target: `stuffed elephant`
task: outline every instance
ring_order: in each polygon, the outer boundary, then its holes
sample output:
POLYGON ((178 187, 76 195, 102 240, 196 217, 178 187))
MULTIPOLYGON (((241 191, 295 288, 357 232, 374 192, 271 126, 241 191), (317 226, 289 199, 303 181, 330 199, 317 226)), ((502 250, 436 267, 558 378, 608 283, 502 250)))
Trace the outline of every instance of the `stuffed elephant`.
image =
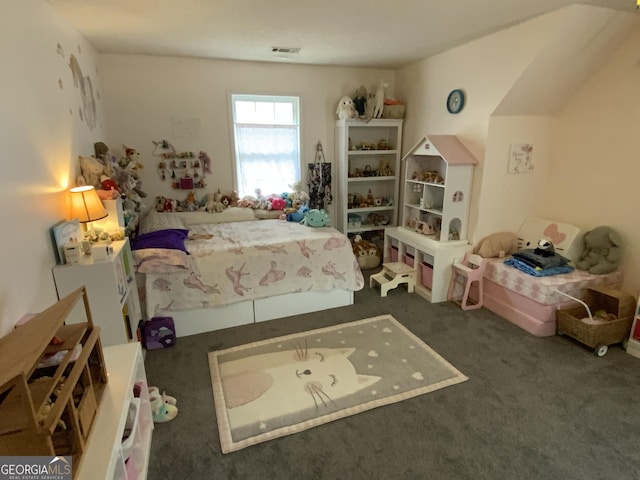
POLYGON ((615 271, 618 267, 621 256, 621 246, 622 242, 620 236, 608 226, 599 226, 590 231, 586 232, 583 239, 584 243, 584 249, 576 266, 578 269, 588 271, 593 274, 603 274, 615 271))

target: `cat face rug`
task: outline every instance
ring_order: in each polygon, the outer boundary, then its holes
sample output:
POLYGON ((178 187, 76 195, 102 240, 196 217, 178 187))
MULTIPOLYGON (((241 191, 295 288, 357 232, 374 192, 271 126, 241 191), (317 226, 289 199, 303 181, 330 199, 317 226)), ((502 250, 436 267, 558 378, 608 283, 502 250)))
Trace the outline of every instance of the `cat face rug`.
POLYGON ((389 314, 363 320, 271 339, 209 353, 209 361, 214 399, 222 452, 228 453, 265 441, 301 431, 360 412, 420 395, 462 382, 468 379, 389 314))

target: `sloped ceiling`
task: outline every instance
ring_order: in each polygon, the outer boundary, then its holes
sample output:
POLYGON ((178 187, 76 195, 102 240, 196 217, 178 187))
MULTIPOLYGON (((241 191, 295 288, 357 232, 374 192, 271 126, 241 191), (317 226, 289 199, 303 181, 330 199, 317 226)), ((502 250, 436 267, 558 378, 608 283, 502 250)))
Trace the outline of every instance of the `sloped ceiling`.
POLYGON ((441 52, 548 12, 577 3, 630 12, 635 10, 635 2, 631 0, 591 0, 579 2, 568 0, 397 0, 393 2, 378 0, 318 1, 296 0, 46 0, 59 13, 102 53, 121 53, 183 56, 240 60, 384 68, 396 68, 441 52), (272 53, 271 47, 296 47, 301 49, 297 55, 272 53))
POLYGON ((493 115, 530 115, 535 116, 554 115, 561 111, 567 103, 590 76, 594 74, 615 51, 622 41, 630 34, 631 30, 640 26, 640 15, 600 8, 591 8, 584 6, 575 6, 559 12, 555 30, 545 32, 545 41, 539 53, 531 62, 494 111, 493 115))

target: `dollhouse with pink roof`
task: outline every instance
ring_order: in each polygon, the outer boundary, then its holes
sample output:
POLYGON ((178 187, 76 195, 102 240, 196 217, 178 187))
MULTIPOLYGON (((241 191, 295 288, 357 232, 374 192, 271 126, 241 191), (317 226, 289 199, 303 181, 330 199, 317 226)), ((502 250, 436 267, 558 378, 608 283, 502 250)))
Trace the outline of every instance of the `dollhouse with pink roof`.
POLYGON ((426 135, 402 159, 404 166, 403 197, 400 227, 385 229, 385 261, 403 261, 417 270, 416 292, 433 303, 446 301, 452 262, 462 257, 471 247, 466 238, 468 226, 471 190, 474 168, 478 161, 455 135, 426 135))

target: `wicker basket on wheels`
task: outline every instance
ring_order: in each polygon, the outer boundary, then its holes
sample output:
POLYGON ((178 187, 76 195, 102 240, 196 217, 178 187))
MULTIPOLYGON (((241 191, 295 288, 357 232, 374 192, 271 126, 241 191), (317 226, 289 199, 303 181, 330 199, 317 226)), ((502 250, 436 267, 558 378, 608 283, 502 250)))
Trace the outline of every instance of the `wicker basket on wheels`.
POLYGON ((558 335, 566 335, 593 349, 595 354, 600 357, 607 353, 609 345, 625 342, 629 337, 635 309, 635 299, 630 295, 615 289, 607 287, 595 287, 586 289, 584 301, 578 299, 562 292, 557 292, 576 301, 582 305, 556 310, 558 335), (592 312, 603 311, 615 317, 615 319, 599 321, 593 317, 592 312))

